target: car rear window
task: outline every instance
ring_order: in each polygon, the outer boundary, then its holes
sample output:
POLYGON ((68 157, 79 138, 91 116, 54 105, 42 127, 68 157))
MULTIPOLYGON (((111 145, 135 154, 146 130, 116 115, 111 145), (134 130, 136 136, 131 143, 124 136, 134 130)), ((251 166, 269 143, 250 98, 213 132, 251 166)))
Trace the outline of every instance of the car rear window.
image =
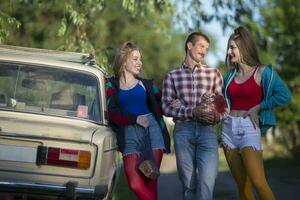
POLYGON ((5 109, 23 112, 27 112, 54 115, 73 117, 90 120, 97 122, 101 121, 99 96, 99 80, 92 74, 91 74, 52 67, 38 66, 34 66, 23 64, 0 63, 0 109, 5 109))

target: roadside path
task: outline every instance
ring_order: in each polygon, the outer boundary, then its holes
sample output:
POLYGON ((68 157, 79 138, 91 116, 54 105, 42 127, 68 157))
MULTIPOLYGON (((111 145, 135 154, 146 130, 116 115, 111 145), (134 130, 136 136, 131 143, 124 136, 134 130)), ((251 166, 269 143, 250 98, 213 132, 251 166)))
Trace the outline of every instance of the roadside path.
MULTIPOLYGON (((280 160, 274 160, 266 161, 265 164, 267 178, 272 189, 275 194, 276 198, 280 200, 296 200, 300 199, 299 197, 300 181, 300 161, 293 161, 284 159, 280 160)), ((178 178, 176 170, 176 161, 174 155, 165 155, 163 159, 161 170, 161 175, 159 179, 159 200, 182 200, 181 196, 182 194, 181 184, 178 178)), ((218 174, 216 181, 214 196, 214 200, 238 200, 238 196, 236 188, 235 183, 229 171, 223 171, 218 174)))

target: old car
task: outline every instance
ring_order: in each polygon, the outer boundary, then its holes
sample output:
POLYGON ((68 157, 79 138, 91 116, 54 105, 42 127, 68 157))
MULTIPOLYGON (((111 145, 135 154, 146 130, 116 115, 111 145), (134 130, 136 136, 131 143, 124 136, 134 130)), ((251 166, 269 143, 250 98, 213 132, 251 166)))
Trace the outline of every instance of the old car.
POLYGON ((64 199, 111 199, 111 194, 117 178, 119 169, 118 156, 115 135, 109 127, 106 115, 105 84, 105 71, 101 66, 97 65, 94 58, 87 54, 0 45, 0 190, 2 194, 28 199, 32 198, 41 199, 53 198, 64 199))

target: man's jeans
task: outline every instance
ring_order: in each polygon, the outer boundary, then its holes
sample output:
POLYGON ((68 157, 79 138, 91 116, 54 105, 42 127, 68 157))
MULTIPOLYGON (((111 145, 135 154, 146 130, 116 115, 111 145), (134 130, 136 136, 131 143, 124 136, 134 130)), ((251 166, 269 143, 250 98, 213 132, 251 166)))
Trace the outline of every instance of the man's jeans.
POLYGON ((216 135, 213 126, 204 126, 197 122, 177 122, 174 129, 174 142, 176 155, 178 174, 181 181, 183 185, 183 200, 212 200, 213 196, 213 192, 215 181, 217 175, 218 169, 218 144, 216 135))

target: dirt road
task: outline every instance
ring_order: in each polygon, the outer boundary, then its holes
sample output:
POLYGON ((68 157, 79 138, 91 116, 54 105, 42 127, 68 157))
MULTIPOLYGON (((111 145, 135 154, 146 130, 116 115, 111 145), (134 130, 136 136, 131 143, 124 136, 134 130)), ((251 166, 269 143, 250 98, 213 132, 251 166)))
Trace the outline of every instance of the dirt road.
MULTIPOLYGON (((300 183, 300 160, 279 159, 273 160, 275 159, 266 161, 265 162, 266 173, 268 181, 278 200, 296 200, 300 199, 299 195, 300 183)), ((163 161, 161 171, 162 173, 159 179, 159 200, 182 200, 182 193, 181 184, 178 178, 176 170, 176 163, 174 155, 165 155, 163 161)), ((214 196, 214 200, 238 200, 238 196, 234 181, 229 171, 223 171, 219 173, 216 182, 214 196)))

